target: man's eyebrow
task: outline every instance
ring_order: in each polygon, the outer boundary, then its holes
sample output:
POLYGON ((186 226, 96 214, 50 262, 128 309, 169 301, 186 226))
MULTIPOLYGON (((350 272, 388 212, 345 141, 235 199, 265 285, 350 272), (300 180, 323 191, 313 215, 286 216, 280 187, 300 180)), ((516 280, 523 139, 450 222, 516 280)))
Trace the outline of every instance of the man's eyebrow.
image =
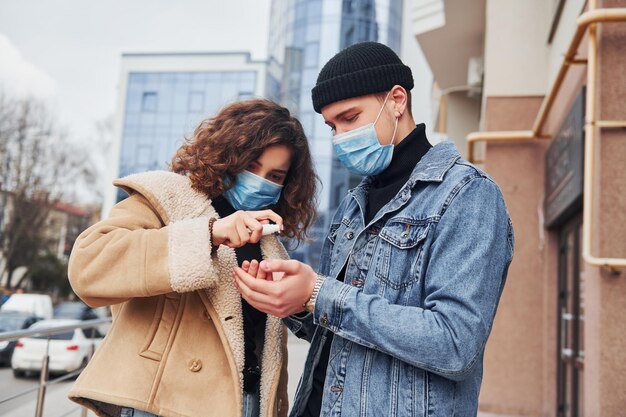
MULTIPOLYGON (((334 116, 334 119, 338 119, 342 117, 347 113, 356 109, 358 108, 355 106, 349 108, 334 116)), ((328 119, 327 121, 326 119, 325 122, 328 126, 329 123, 328 119)))

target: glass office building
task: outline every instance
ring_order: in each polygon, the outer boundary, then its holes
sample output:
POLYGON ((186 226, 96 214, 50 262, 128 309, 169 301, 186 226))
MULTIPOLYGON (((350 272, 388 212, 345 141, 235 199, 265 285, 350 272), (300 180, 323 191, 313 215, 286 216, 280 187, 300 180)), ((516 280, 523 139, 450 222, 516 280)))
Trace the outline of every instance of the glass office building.
POLYGON ((383 43, 400 53, 402 17, 402 0, 272 0, 268 53, 271 61, 276 63, 268 73, 268 77, 274 85, 280 84, 279 101, 295 113, 301 121, 309 139, 316 169, 321 180, 323 189, 320 195, 319 220, 313 231, 314 242, 301 248, 294 256, 316 266, 317 261, 329 219, 348 189, 358 184, 361 178, 350 175, 333 154, 331 129, 325 125, 321 116, 314 112, 311 100, 311 92, 321 67, 338 51, 357 42, 376 41, 383 43))
MULTIPOLYGON (((125 54, 122 58, 122 100, 119 105, 117 120, 118 126, 118 163, 117 176, 122 177, 130 174, 151 170, 166 169, 177 148, 193 133, 193 129, 204 119, 213 115, 224 105, 233 101, 265 95, 266 62, 252 61, 248 53, 204 53, 200 54, 125 54)), ((109 207, 127 196, 121 189, 109 199, 109 207)))

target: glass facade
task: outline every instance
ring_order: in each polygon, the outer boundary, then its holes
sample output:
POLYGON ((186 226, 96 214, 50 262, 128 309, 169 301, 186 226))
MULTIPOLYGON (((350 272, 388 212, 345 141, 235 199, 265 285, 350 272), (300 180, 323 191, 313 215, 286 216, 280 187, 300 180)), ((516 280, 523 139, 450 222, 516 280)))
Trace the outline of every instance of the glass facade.
POLYGON ((301 247, 293 256, 316 267, 329 219, 348 190, 359 182, 359 178, 350 175, 333 154, 331 130, 324 123, 322 117, 314 112, 311 100, 311 92, 322 66, 338 51, 352 44, 363 41, 377 41, 385 44, 400 53, 402 0, 272 0, 268 53, 270 60, 277 63, 278 69, 273 71, 273 78, 280 81, 278 101, 295 113, 302 123, 310 143, 316 170, 322 182, 322 190, 320 196, 319 219, 312 232, 313 243, 301 247))
MULTIPOLYGON (((237 71, 215 72, 132 72, 128 74, 125 109, 120 150, 119 177, 148 170, 167 169, 168 164, 176 150, 202 120, 214 114, 224 105, 229 102, 253 97, 255 92, 257 71, 237 71)), ((119 189, 117 196, 117 202, 124 198, 127 194, 119 189)))

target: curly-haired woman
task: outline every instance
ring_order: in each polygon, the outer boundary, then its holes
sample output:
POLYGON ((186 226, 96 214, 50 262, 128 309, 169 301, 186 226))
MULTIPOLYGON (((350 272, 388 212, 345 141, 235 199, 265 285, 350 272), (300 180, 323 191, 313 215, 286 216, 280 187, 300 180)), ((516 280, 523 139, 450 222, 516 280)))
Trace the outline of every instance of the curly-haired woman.
POLYGON ((302 240, 314 219, 317 178, 314 173, 307 141, 301 125, 285 108, 266 100, 250 100, 231 104, 199 125, 191 138, 177 152, 172 161, 171 171, 156 171, 132 175, 113 182, 130 196, 114 206, 108 218, 92 226, 78 237, 70 258, 69 275, 73 290, 91 306, 112 305, 114 319, 111 330, 69 394, 71 399, 93 410, 100 416, 285 416, 287 412, 286 333, 279 319, 259 312, 242 300, 234 285, 232 271, 249 260, 287 257, 287 253, 275 235, 262 236, 262 225, 271 221, 279 225, 284 236, 302 240))

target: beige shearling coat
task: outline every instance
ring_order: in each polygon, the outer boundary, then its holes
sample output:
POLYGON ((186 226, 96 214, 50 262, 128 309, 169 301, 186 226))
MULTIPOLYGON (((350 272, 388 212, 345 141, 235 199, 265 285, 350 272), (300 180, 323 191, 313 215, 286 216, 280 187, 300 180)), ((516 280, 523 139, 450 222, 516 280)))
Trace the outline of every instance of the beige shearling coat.
MULTIPOLYGON (((68 275, 74 291, 90 306, 112 305, 113 323, 108 335, 69 393, 70 399, 93 410, 99 416, 120 416, 120 406, 138 408, 161 416, 218 417, 241 416, 244 357, 243 320, 240 296, 234 286, 232 271, 237 264, 235 250, 222 245, 211 257, 208 218, 219 216, 205 195, 192 189, 188 178, 171 172, 155 171, 130 176, 114 181, 115 185, 124 189, 131 196, 115 206, 108 217, 84 231, 77 239, 70 258, 68 275)), ((287 416, 286 331, 279 319, 268 315, 261 349, 260 416, 287 416)), ((260 241, 263 258, 288 258, 285 249, 275 236, 266 236, 260 241)))

